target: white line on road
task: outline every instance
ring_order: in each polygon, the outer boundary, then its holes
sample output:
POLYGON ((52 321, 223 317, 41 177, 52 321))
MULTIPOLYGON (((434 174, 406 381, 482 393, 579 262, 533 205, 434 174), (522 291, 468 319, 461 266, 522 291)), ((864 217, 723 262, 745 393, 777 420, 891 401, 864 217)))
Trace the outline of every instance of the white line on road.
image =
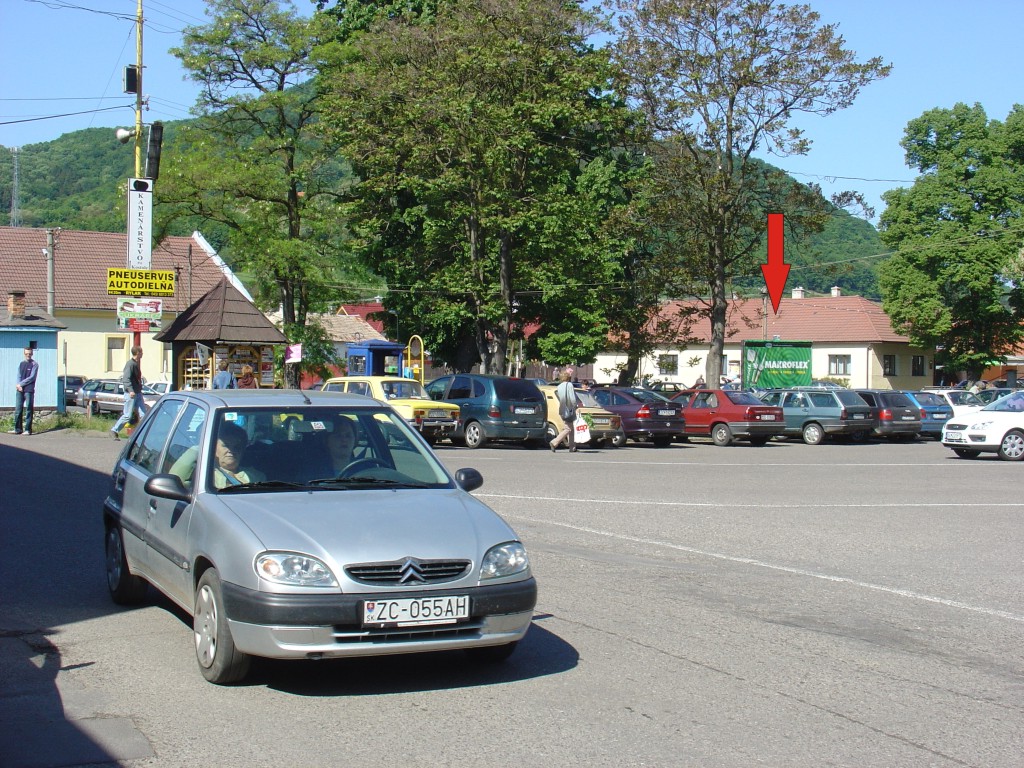
MULTIPOLYGON (((1024 623, 1024 616, 1005 611, 992 609, 903 589, 884 586, 833 575, 771 563, 750 558, 737 557, 655 539, 648 539, 599 529, 542 519, 511 514, 507 516, 526 522, 559 527, 571 530, 645 545, 661 547, 700 556, 838 583, 885 593, 920 601, 938 604, 958 609, 1009 620, 1024 623)), ((571 499, 557 499, 553 498, 491 495, 492 498, 510 498, 561 501, 571 501, 571 499)), ((1022 506, 1019 504, 1008 504, 1003 506, 1022 506)), ((940 506, 936 505, 917 505, 922 506, 940 506)))
MULTIPOLYGON (((608 504, 642 506, 724 507, 731 509, 742 508, 762 508, 767 506, 763 503, 733 503, 723 504, 719 502, 665 501, 554 497, 532 496, 505 494, 488 494, 474 493, 473 495, 482 498, 506 499, 531 501, 576 502, 592 504, 608 504)), ((837 504, 835 503, 786 504, 786 509, 808 509, 823 508, 827 509, 848 508, 928 508, 951 507, 967 508, 1024 507, 1024 502, 945 502, 939 503, 917 502, 899 502, 837 504)))

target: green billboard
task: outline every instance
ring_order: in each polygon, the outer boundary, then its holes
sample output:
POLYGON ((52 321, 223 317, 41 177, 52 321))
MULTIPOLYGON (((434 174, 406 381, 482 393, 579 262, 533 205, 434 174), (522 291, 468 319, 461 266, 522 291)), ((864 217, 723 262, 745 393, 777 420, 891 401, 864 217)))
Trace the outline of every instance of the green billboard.
POLYGON ((768 389, 810 385, 812 381, 811 364, 811 341, 786 341, 774 340, 772 341, 744 341, 742 351, 742 385, 746 388, 752 387, 768 389))

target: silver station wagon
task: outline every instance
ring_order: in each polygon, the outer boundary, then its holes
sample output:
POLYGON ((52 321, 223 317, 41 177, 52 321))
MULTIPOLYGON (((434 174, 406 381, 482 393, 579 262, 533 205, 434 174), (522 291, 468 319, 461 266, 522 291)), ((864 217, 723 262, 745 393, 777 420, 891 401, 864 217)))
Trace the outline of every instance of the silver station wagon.
POLYGON ((537 589, 524 545, 505 521, 469 493, 484 482, 475 468, 448 473, 419 434, 391 407, 360 395, 290 390, 177 391, 163 396, 127 442, 113 471, 111 492, 103 504, 108 588, 116 604, 141 603, 150 583, 193 616, 198 668, 208 681, 225 685, 245 677, 252 656, 286 659, 319 659, 461 649, 484 661, 506 659, 529 628, 537 589))

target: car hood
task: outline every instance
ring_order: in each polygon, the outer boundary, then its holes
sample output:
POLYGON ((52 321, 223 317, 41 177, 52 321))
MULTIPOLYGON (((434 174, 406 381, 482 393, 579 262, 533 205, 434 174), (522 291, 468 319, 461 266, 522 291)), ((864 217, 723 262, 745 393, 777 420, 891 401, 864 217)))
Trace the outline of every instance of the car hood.
POLYGON ((267 549, 300 552, 320 557, 334 567, 354 562, 388 561, 408 556, 426 559, 441 558, 462 558, 472 560, 477 566, 488 547, 518 538, 510 526, 488 507, 464 491, 457 489, 405 489, 390 491, 374 489, 218 496, 217 500, 246 525, 267 549))

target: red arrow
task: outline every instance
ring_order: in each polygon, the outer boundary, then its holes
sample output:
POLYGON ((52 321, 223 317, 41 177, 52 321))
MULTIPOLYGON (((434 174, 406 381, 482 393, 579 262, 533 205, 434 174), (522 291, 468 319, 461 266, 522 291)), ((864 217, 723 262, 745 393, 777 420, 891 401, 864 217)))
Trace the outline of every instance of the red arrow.
POLYGON ((770 213, 768 217, 768 259, 767 264, 762 264, 761 268, 774 313, 778 314, 778 309, 791 266, 785 262, 784 249, 784 214, 770 213))

